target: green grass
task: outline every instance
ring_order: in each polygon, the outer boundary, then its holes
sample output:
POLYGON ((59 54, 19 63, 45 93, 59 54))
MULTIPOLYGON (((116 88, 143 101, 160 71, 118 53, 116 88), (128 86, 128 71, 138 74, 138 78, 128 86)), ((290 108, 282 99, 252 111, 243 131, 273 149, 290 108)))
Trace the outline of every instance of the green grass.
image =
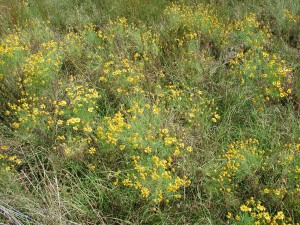
POLYGON ((179 1, 105 0, 72 1, 68 0, 15 1, 1 0, 0 8, 0 223, 9 224, 207 224, 300 224, 300 166, 300 86, 299 82, 300 36, 300 5, 297 0, 206 1, 186 0, 179 1))

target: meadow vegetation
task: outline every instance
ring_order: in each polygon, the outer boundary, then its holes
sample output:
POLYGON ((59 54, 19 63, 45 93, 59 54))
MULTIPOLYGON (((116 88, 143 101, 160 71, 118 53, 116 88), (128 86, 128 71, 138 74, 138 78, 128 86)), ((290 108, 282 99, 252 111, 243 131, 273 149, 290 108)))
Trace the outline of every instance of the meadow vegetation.
POLYGON ((183 0, 179 1, 161 0, 0 0, 0 222, 7 224, 168 224, 296 225, 300 223, 300 4, 298 0, 227 0, 183 0))

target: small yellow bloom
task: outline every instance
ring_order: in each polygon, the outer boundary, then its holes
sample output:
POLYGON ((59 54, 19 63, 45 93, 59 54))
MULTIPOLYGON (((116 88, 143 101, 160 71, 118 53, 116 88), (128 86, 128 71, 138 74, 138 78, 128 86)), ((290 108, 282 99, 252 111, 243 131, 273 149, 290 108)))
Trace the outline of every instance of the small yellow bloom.
POLYGON ((168 129, 164 128, 163 130, 162 128, 162 133, 164 134, 168 134, 168 129))
POLYGON ((142 190, 141 191, 142 197, 143 197, 147 198, 149 196, 150 192, 148 188, 144 187, 140 189, 142 190))
POLYGON ((8 150, 8 146, 4 145, 2 145, 1 148, 1 150, 8 150))
POLYGON ((194 149, 190 146, 188 146, 187 149, 188 152, 192 152, 193 150, 194 149))
POLYGON ((89 169, 93 171, 97 168, 96 167, 95 165, 89 165, 89 169))
POLYGON ((92 129, 88 124, 83 128, 85 132, 90 132, 88 133, 92 132, 92 129))
POLYGON ((189 113, 189 117, 194 118, 196 117, 194 113, 189 113))
POLYGON ((67 102, 63 100, 64 101, 61 101, 57 104, 60 106, 64 106, 68 103, 67 102))
POLYGON ((116 187, 118 185, 118 181, 120 180, 116 179, 113 183, 116 187))
POLYGON ((265 207, 259 204, 257 205, 257 209, 261 211, 265 211, 267 209, 265 207))
POLYGON ((93 155, 96 151, 97 150, 93 147, 89 148, 88 152, 89 150, 89 154, 93 155))
MULTIPOLYGON (((104 77, 100 77, 99 80, 105 82, 108 80, 104 77)), ((109 71, 110 70, 106 70, 105 73, 107 74, 109 71)))
POLYGON ((12 124, 13 128, 19 128, 20 124, 16 122, 15 122, 12 124))
POLYGON ((153 107, 153 114, 159 114, 160 110, 161 112, 160 108, 158 108, 155 104, 153 107))
POLYGON ((65 136, 63 135, 58 135, 56 139, 61 140, 65 140, 65 136))
POLYGON ((279 211, 275 217, 280 220, 283 220, 285 217, 284 213, 281 211, 279 211))
POLYGON ((66 148, 65 151, 66 154, 70 154, 71 153, 71 149, 70 148, 66 148))
POLYGON ((150 153, 151 151, 151 147, 147 146, 144 150, 145 153, 150 153))
POLYGON ((235 220, 240 221, 241 217, 240 219, 240 216, 236 215, 235 218, 235 220))
POLYGON ((132 181, 128 178, 124 180, 123 181, 123 185, 126 186, 131 186, 129 187, 133 186, 132 181))
POLYGON ((251 212, 253 210, 251 208, 246 206, 247 205, 243 205, 240 207, 241 211, 245 212, 249 212, 247 211, 251 212))
POLYGON ((279 196, 281 192, 280 189, 275 189, 274 191, 275 195, 279 196))
POLYGON ((152 207, 151 210, 152 212, 156 212, 157 210, 157 208, 156 207, 152 207))
POLYGON ((226 216, 229 220, 232 216, 232 213, 228 212, 226 216))

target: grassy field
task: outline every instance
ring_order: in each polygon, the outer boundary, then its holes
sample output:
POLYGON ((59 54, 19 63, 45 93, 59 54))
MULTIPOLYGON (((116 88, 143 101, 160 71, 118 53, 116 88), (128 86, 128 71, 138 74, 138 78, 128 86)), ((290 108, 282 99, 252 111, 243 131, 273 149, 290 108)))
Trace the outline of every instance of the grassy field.
POLYGON ((36 224, 55 225, 59 224, 110 225, 140 224, 229 225, 300 224, 300 0, 180 0, 0 0, 0 224, 36 224))

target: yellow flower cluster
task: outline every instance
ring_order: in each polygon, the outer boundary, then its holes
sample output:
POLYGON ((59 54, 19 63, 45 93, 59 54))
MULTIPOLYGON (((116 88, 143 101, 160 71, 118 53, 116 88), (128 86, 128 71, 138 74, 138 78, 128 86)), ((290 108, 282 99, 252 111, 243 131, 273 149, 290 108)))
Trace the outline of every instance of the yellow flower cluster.
MULTIPOLYGON (((113 117, 105 117, 100 126, 97 127, 97 138, 99 138, 99 144, 105 142, 119 148, 123 157, 132 159, 133 172, 127 172, 126 178, 122 180, 122 184, 128 187, 132 187, 140 191, 142 197, 150 200, 156 204, 162 201, 169 201, 170 197, 180 198, 182 196, 178 193, 180 188, 189 186, 190 182, 186 177, 180 177, 176 175, 176 168, 173 164, 174 160, 178 159, 184 153, 192 152, 192 147, 184 144, 181 139, 172 136, 167 128, 159 128, 161 124, 152 125, 151 121, 157 121, 162 115, 155 113, 151 107, 146 106, 142 107, 138 103, 134 103, 126 112, 130 114, 126 117, 121 112, 117 112, 113 117), (141 126, 140 121, 148 121, 148 124, 141 126)), ((119 183, 115 181, 115 186, 119 183)))
POLYGON ((284 8, 284 16, 288 21, 293 23, 297 23, 298 19, 299 21, 299 16, 297 16, 290 10, 286 8, 285 10, 284 8))
MULTIPOLYGON (((105 156, 110 161, 115 160, 114 153, 123 159, 124 165, 113 183, 117 185, 119 177, 123 185, 136 189, 142 197, 157 204, 163 201, 168 202, 173 198, 181 198, 181 189, 190 185, 191 181, 185 176, 180 165, 181 160, 193 150, 194 145, 186 140, 184 128, 180 131, 173 124, 177 123, 187 127, 201 127, 202 123, 210 125, 218 122, 221 118, 213 98, 208 97, 198 86, 196 82, 192 84, 170 79, 171 75, 161 69, 156 69, 162 49, 164 46, 161 35, 150 27, 129 25, 124 17, 107 24, 100 30, 93 25, 86 25, 83 30, 66 34, 58 41, 51 32, 47 31, 47 25, 31 24, 37 35, 37 46, 26 45, 26 34, 18 32, 0 43, 4 53, 0 63, 10 69, 3 70, 4 78, 13 65, 6 57, 16 58, 19 54, 18 64, 13 71, 14 79, 20 91, 20 97, 14 102, 8 104, 7 116, 12 116, 11 126, 20 136, 39 144, 47 142, 47 146, 70 159, 82 159, 91 170, 96 171, 97 165, 102 159, 104 152, 110 152, 105 156), (77 69, 84 65, 86 72, 77 69), (127 178, 120 178, 125 174, 127 178)), ((178 42, 190 43, 189 50, 181 59, 186 63, 191 63, 201 58, 201 62, 212 61, 209 54, 204 50, 199 54, 193 47, 199 35, 214 39, 220 34, 222 25, 216 18, 209 7, 204 10, 200 7, 195 10, 189 7, 177 12, 189 24, 187 30, 178 42)), ((176 5, 165 10, 165 14, 175 13, 176 5)))
POLYGON ((41 44, 41 48, 39 52, 32 54, 28 56, 24 63, 23 70, 23 76, 21 82, 19 82, 19 88, 24 89, 28 92, 34 92, 36 93, 40 91, 43 86, 52 84, 50 82, 55 80, 58 71, 60 67, 61 59, 60 53, 58 49, 58 43, 52 40, 41 44))
POLYGON ((69 155, 73 152, 80 151, 81 153, 85 151, 89 152, 90 154, 94 154, 96 150, 91 144, 91 136, 96 127, 95 117, 96 109, 98 108, 97 104, 96 104, 100 97, 98 93, 95 89, 80 84, 76 84, 74 79, 72 76, 70 79, 70 84, 65 87, 65 93, 64 100, 56 101, 52 101, 54 109, 54 121, 56 141, 56 145, 64 149, 66 154, 69 155), (75 147, 77 145, 81 145, 80 150, 75 147))
POLYGON ((236 35, 239 39, 244 40, 244 45, 238 54, 236 54, 235 58, 230 61, 230 67, 233 71, 231 72, 240 78, 241 86, 251 87, 255 96, 252 100, 254 104, 261 108, 261 104, 264 102, 269 102, 280 101, 284 98, 291 98, 293 90, 292 85, 293 79, 292 68, 288 66, 287 62, 283 60, 277 54, 269 53, 266 49, 271 40, 271 34, 268 27, 263 25, 256 20, 256 16, 254 14, 250 14, 242 21, 236 21, 232 29, 232 35, 236 35))
POLYGON ((119 58, 111 54, 109 60, 103 64, 103 70, 99 78, 100 84, 101 82, 103 86, 112 87, 118 86, 117 90, 113 90, 119 98, 120 97, 125 96, 129 96, 130 93, 134 92, 135 94, 144 93, 143 89, 142 84, 145 80, 145 77, 143 73, 144 65, 128 58, 119 58))
MULTIPOLYGON (((71 76, 70 83, 59 97, 62 100, 54 100, 42 95, 46 93, 37 95, 36 92, 28 91, 22 99, 18 100, 18 104, 9 104, 10 107, 13 114, 17 116, 17 121, 13 122, 12 125, 16 130, 18 132, 23 133, 22 135, 29 137, 35 132, 36 132, 45 137, 51 134, 52 139, 55 149, 60 146, 64 149, 66 153, 70 154, 71 150, 67 147, 74 142, 81 141, 79 142, 90 143, 89 133, 93 131, 95 110, 97 107, 96 102, 99 98, 98 92, 94 88, 89 88, 79 84, 77 85, 71 76), (26 130, 25 134, 22 130, 26 130)), ((60 82, 57 86, 58 90, 61 91, 65 85, 60 82)))
POLYGON ((123 180, 123 185, 133 187, 141 192, 142 197, 152 199, 153 203, 157 204, 163 201, 168 202, 170 198, 174 197, 177 198, 181 198, 181 195, 177 193, 181 187, 186 187, 190 185, 191 181, 187 179, 187 177, 180 178, 180 177, 174 175, 175 170, 172 166, 173 159, 169 156, 168 160, 161 159, 157 156, 155 154, 152 158, 152 162, 148 166, 142 165, 140 161, 142 161, 140 156, 133 156, 132 158, 134 166, 136 173, 128 173, 126 179, 123 180))
POLYGON ((49 142, 54 150, 72 158, 86 158, 86 165, 94 171, 97 167, 96 163, 100 148, 118 150, 125 161, 133 161, 130 168, 134 170, 128 174, 126 179, 122 179, 122 183, 126 186, 132 186, 140 192, 141 196, 157 203, 164 201, 168 202, 172 197, 181 198, 180 189, 189 186, 191 181, 186 177, 176 175, 181 170, 177 163, 186 154, 192 152, 193 148, 191 144, 187 144, 183 133, 177 134, 175 127, 166 126, 172 118, 186 124, 199 127, 203 121, 216 122, 221 119, 214 104, 214 100, 206 97, 200 89, 183 83, 170 82, 164 86, 159 83, 165 83, 166 74, 158 70, 153 76, 148 74, 149 67, 155 62, 159 49, 159 35, 144 27, 138 29, 121 18, 117 21, 112 21, 104 30, 96 31, 95 26, 89 25, 83 31, 67 34, 61 42, 54 41, 49 33, 49 39, 41 41, 40 45, 34 53, 28 52, 22 63, 22 74, 18 74, 18 84, 23 93, 16 103, 9 103, 10 109, 7 113, 15 116, 12 126, 16 132, 27 138, 42 137, 49 142), (72 57, 82 57, 85 49, 89 49, 87 57, 91 66, 95 66, 99 73, 89 77, 81 76, 77 74, 73 76, 68 72, 76 72, 76 67, 72 61, 72 57), (102 116, 98 107, 102 98, 96 89, 98 88, 114 100, 122 102, 115 113, 102 116), (127 45, 128 41, 132 41, 133 48, 129 48, 120 55, 117 44, 121 40, 127 45), (84 81, 90 79, 95 80, 95 86, 91 87, 84 81), (68 59, 64 59, 64 55, 71 55, 68 59), (149 82, 154 82, 154 86, 148 86, 149 82))
POLYGON ((267 208, 263 205, 262 206, 262 202, 251 197, 250 199, 246 201, 246 203, 240 206, 240 210, 238 214, 235 215, 228 211, 227 218, 230 220, 236 221, 239 224, 243 224, 247 223, 248 225, 251 220, 251 224, 258 225, 268 224, 273 225, 290 225, 294 224, 299 225, 299 223, 295 223, 291 217, 285 215, 283 211, 272 212, 268 212, 267 208))
MULTIPOLYGON (((16 33, 8 35, 4 40, 1 40, 0 45, 0 51, 1 57, 8 57, 15 60, 22 55, 23 52, 28 50, 29 48, 25 40, 19 35, 22 35, 18 32, 16 32, 16 33)), ((1 64, 5 62, 3 61, 1 61, 1 64)))
POLYGON ((231 66, 234 70, 237 76, 239 76, 241 80, 241 85, 246 86, 253 86, 255 90, 256 97, 253 98, 253 102, 258 105, 262 102, 275 101, 280 101, 280 99, 287 97, 291 97, 293 90, 291 86, 293 81, 292 68, 288 67, 285 61, 281 59, 275 54, 270 54, 263 50, 259 51, 255 50, 250 50, 245 53, 241 52, 236 59, 231 61, 231 66))
POLYGON ((223 165, 219 168, 214 170, 213 174, 211 176, 212 180, 217 181, 219 189, 219 191, 224 192, 228 192, 229 193, 235 189, 238 183, 236 179, 243 179, 241 178, 250 174, 243 173, 246 171, 241 171, 241 167, 248 167, 249 173, 253 172, 251 170, 261 163, 261 156, 264 155, 264 150, 257 150, 258 140, 254 139, 249 139, 245 141, 238 141, 233 143, 228 146, 229 149, 223 150, 223 155, 219 158, 225 160, 223 165))
POLYGON ((235 20, 228 26, 228 43, 237 39, 242 42, 244 48, 256 48, 254 49, 260 48, 266 45, 267 45, 270 40, 271 34, 270 28, 269 27, 262 24, 258 21, 256 17, 258 17, 253 13, 251 13, 246 15, 243 19, 239 21, 235 20))
POLYGON ((182 28, 183 35, 177 38, 176 40, 181 47, 186 40, 190 40, 194 39, 198 37, 204 38, 208 38, 217 42, 223 39, 226 35, 225 24, 221 23, 217 17, 214 8, 207 4, 197 4, 197 6, 192 6, 180 5, 173 3, 165 9, 164 13, 167 17, 169 21, 170 25, 170 31, 180 31, 182 28))
MULTIPOLYGON (((117 145, 119 140, 119 139, 123 134, 124 129, 128 129, 131 127, 130 124, 126 123, 124 117, 121 112, 117 112, 113 117, 105 117, 103 123, 102 121, 102 126, 98 126, 97 129, 97 137, 98 137, 104 140, 109 144, 117 145)), ((120 149, 122 150, 126 147, 124 146, 120 146, 120 149)))
POLYGON ((220 120, 220 116, 217 112, 218 108, 214 106, 214 99, 210 99, 203 96, 203 92, 196 87, 192 87, 187 85, 183 83, 179 83, 178 85, 171 84, 167 86, 163 89, 157 90, 158 95, 157 104, 165 104, 169 105, 172 112, 177 118, 175 119, 184 121, 193 126, 197 127, 201 126, 202 119, 208 116, 212 118, 210 119, 215 123, 220 120))
MULTIPOLYGON (((229 145, 220 158, 224 163, 220 166, 215 166, 212 174, 208 173, 212 187, 214 187, 216 192, 221 194, 224 198, 233 197, 239 198, 244 195, 246 185, 248 190, 247 195, 254 196, 262 201, 266 202, 267 206, 272 207, 274 203, 279 205, 284 201, 284 208, 281 210, 289 210, 296 213, 294 218, 296 219, 299 211, 299 198, 300 190, 299 182, 300 166, 299 162, 300 156, 300 143, 288 144, 281 146, 277 146, 277 151, 269 150, 264 150, 259 147, 260 145, 256 139, 247 139, 249 140, 235 142, 229 145), (271 165, 276 165, 275 167, 271 165)), ((266 208, 260 205, 259 201, 255 203, 255 207, 250 206, 250 202, 253 206, 253 199, 240 207, 240 211, 252 213, 254 218, 260 219, 265 217, 267 224, 275 224, 279 216, 270 217, 272 216, 265 212, 266 208), (260 210, 262 214, 258 214, 257 210, 260 210)), ((260 224, 264 224, 262 220, 260 224)))
POLYGON ((9 171, 15 168, 15 166, 21 164, 21 160, 15 155, 12 155, 8 146, 3 144, 1 144, 0 147, 0 167, 1 165, 0 173, 2 172, 9 171))

